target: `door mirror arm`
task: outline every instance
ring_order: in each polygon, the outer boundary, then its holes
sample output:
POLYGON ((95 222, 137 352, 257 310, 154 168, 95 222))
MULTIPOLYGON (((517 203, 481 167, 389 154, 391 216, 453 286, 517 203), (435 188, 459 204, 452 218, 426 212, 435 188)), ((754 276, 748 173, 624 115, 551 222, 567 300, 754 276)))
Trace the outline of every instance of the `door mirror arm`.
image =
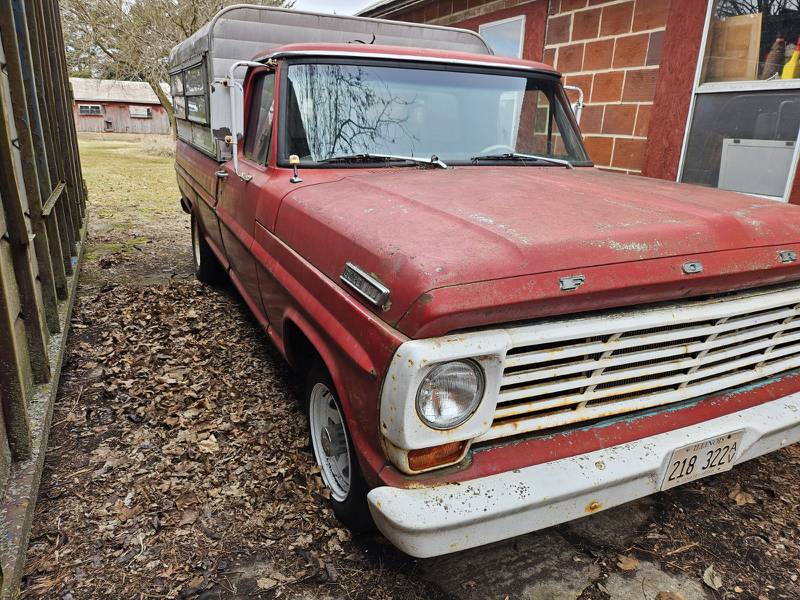
POLYGON ((230 102, 231 130, 230 141, 234 171, 243 181, 248 181, 252 179, 252 175, 242 173, 239 168, 238 151, 238 142, 239 132, 237 126, 237 96, 236 91, 239 90, 242 100, 244 96, 242 84, 235 80, 234 74, 237 69, 241 67, 261 67, 266 66, 262 63, 253 61, 237 61, 230 66, 228 73, 228 77, 218 80, 228 89, 230 102))
POLYGON ((584 92, 579 86, 566 85, 562 88, 567 91, 572 91, 577 92, 578 98, 576 102, 572 105, 572 109, 577 123, 580 124, 580 118, 582 110, 584 106, 584 92))

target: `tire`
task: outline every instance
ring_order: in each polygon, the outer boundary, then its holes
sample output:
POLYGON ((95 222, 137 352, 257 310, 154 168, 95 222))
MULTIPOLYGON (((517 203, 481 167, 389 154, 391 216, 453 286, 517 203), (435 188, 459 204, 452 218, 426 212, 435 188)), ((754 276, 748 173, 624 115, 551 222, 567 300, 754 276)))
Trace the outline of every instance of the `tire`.
POLYGON ((196 276, 201 282, 212 285, 218 285, 223 283, 226 279, 227 275, 225 271, 214 254, 200 230, 200 224, 194 213, 191 214, 191 222, 192 248, 194 270, 196 276))
POLYGON ((316 362, 309 371, 306 384, 305 397, 306 412, 309 424, 309 438, 311 450, 320 472, 323 482, 329 491, 332 509, 336 517, 351 530, 357 533, 371 531, 374 526, 367 502, 367 486, 361 473, 358 461, 335 389, 327 370, 321 362, 316 362))

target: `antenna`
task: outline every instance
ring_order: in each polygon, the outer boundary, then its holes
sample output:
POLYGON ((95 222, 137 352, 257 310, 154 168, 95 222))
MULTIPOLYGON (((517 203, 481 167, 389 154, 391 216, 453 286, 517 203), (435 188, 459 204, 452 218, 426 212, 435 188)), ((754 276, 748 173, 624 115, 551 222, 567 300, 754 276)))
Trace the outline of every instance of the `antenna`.
POLYGON ((376 34, 372 32, 372 40, 369 42, 365 42, 364 40, 356 39, 349 42, 347 42, 353 44, 353 43, 369 45, 373 45, 376 39, 376 34))

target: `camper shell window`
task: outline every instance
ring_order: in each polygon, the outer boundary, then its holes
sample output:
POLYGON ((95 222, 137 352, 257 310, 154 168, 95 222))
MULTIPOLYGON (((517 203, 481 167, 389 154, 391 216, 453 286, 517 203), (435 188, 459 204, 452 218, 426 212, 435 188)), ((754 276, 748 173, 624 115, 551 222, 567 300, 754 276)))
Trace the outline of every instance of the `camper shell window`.
POLYGON ((170 88, 172 93, 174 113, 176 120, 178 138, 190 144, 207 153, 212 153, 214 149, 213 137, 209 126, 210 120, 208 96, 208 84, 206 74, 205 65, 201 63, 172 74, 170 78, 170 88))
POLYGON ((170 82, 171 88, 171 92, 173 96, 178 96, 183 95, 184 91, 183 81, 183 77, 182 73, 178 73, 171 76, 170 82))
POLYGON ((181 96, 173 96, 173 102, 174 114, 176 118, 186 118, 186 101, 185 97, 181 96))

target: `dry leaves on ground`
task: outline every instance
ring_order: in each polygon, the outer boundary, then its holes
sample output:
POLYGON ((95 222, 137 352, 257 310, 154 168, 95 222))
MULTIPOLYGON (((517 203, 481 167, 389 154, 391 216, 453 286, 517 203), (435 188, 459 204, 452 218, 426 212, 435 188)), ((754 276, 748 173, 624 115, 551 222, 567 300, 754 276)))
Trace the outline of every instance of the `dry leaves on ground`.
POLYGON ((623 555, 617 555, 617 567, 624 571, 630 571, 638 569, 640 564, 639 560, 631 556, 623 555))
POLYGON ((81 299, 74 318, 74 330, 55 416, 42 492, 45 497, 37 509, 26 574, 26 597, 59 597, 70 592, 77 598, 132 597, 139 594, 180 599, 210 591, 222 598, 245 591, 289 595, 311 584, 356 597, 395 597, 396 578, 411 598, 423 595, 422 584, 405 577, 400 570, 390 575, 371 563, 371 553, 382 555, 381 545, 356 543, 330 512, 319 474, 308 450, 305 418, 292 390, 293 381, 279 357, 269 347, 265 337, 230 296, 189 281, 151 287, 109 286, 81 299), (241 572, 254 571, 248 580, 241 572))

